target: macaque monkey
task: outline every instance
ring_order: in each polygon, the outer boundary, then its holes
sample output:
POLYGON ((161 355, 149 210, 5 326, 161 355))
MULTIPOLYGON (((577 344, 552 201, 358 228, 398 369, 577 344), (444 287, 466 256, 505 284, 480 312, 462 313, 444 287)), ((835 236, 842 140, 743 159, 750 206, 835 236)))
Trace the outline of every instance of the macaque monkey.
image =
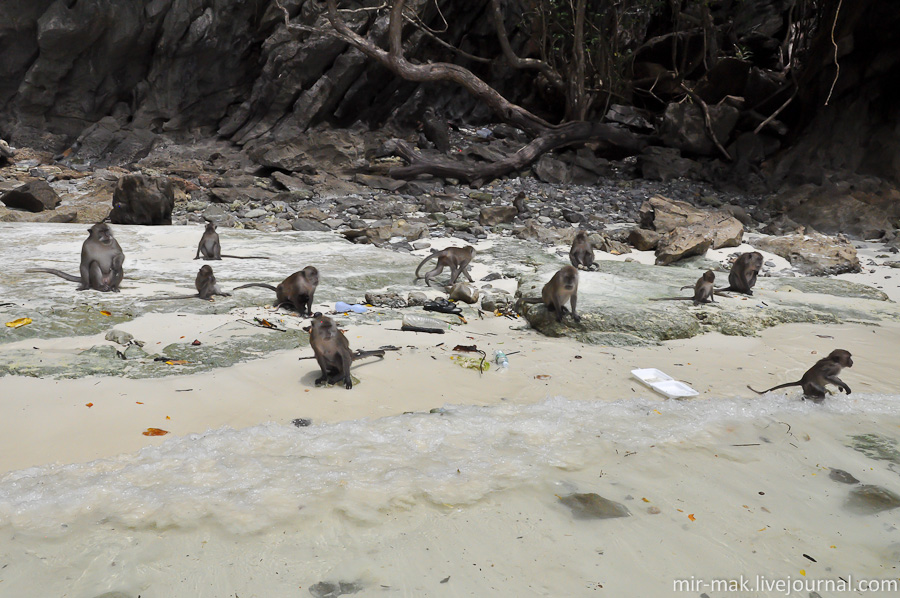
POLYGON ((415 279, 424 278, 427 286, 430 286, 430 280, 441 273, 445 267, 449 267, 451 275, 449 285, 451 286, 455 284, 460 274, 463 274, 470 282, 474 282, 467 269, 475 254, 475 250, 473 246, 460 247, 452 247, 439 251, 434 252, 420 262, 415 273, 415 279), (436 267, 420 277, 419 272, 423 265, 431 259, 436 259, 436 267))
POLYGON ((201 253, 204 260, 220 260, 224 257, 239 259, 269 259, 268 257, 258 256, 238 256, 221 254, 219 237, 216 231, 217 225, 212 222, 208 222, 204 232, 199 243, 197 253, 194 259, 201 259, 201 253))
POLYGON ((850 352, 836 348, 828 356, 818 361, 804 374, 800 380, 775 386, 765 391, 759 391, 747 385, 749 389, 759 394, 763 394, 778 389, 794 386, 801 386, 803 391, 803 399, 808 398, 817 403, 823 402, 826 394, 826 384, 833 384, 848 395, 851 394, 851 389, 838 376, 842 369, 852 367, 853 363, 850 352))
POLYGON ((353 360, 353 355, 349 347, 349 342, 332 319, 317 312, 313 320, 310 335, 310 344, 322 373, 320 377, 315 380, 315 385, 332 384, 342 381, 346 389, 352 389, 352 379, 350 375, 350 366, 353 360))
POLYGON ((210 265, 203 265, 198 272, 195 281, 195 286, 198 292, 197 294, 191 295, 171 296, 146 299, 149 301, 172 300, 181 299, 200 298, 207 301, 213 301, 213 295, 228 296, 232 294, 222 291, 217 282, 210 265))
POLYGON ((575 236, 569 254, 571 265, 577 268, 582 267, 586 270, 595 270, 594 253, 591 241, 589 239, 586 232, 580 230, 575 236))
POLYGON ((315 291, 319 282, 319 272, 314 266, 308 266, 303 269, 289 276, 276 287, 262 283, 250 283, 235 288, 235 290, 251 287, 259 287, 269 289, 276 292, 276 299, 275 308, 286 304, 292 307, 301 315, 312 315, 311 310, 315 291))
POLYGON ((720 294, 723 292, 732 291, 748 295, 753 295, 752 287, 755 286, 759 272, 763 265, 763 257, 761 253, 755 251, 741 254, 734 263, 729 273, 729 286, 721 289, 715 289, 715 293, 720 294))
MULTIPOLYGON (((696 305, 707 303, 714 302, 714 285, 715 275, 713 271, 707 270, 697 281, 694 286, 694 293, 693 297, 677 297, 651 298, 650 301, 677 300, 691 300, 696 305)), ((680 289, 690 288, 688 285, 680 289)))
POLYGON ((76 290, 81 291, 91 289, 103 292, 120 292, 119 286, 124 274, 122 266, 125 258, 123 251, 114 237, 110 228, 106 223, 97 223, 88 229, 89 236, 82 245, 80 269, 80 278, 55 269, 43 268, 29 269, 25 272, 44 272, 53 274, 70 281, 80 283, 76 290))

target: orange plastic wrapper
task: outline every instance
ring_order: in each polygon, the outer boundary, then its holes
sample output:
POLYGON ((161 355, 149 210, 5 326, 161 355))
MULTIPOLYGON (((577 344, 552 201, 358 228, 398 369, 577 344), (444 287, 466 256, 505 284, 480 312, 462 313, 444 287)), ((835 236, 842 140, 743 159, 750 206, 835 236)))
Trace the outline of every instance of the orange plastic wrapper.
POLYGON ((146 431, 142 432, 143 435, 148 436, 160 436, 168 434, 169 432, 165 430, 157 428, 149 427, 146 431))

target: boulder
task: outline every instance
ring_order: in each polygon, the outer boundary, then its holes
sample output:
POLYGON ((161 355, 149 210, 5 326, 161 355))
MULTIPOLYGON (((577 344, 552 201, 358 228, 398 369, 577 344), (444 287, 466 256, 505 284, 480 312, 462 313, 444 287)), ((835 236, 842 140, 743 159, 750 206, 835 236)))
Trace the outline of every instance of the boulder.
POLYGON ((112 199, 113 208, 109 215, 110 222, 114 224, 163 225, 172 225, 171 213, 174 207, 174 192, 172 183, 166 178, 152 178, 148 180, 140 174, 122 176, 116 184, 112 199))
POLYGON ((823 276, 860 271, 860 265, 855 247, 843 236, 830 237, 816 232, 805 234, 793 234, 781 237, 764 237, 750 241, 755 248, 774 253, 789 260, 792 266, 796 268, 803 274, 811 276, 823 276))
POLYGON ((676 148, 658 147, 652 146, 643 150, 636 160, 643 179, 656 180, 665 182, 674 179, 693 176, 698 170, 698 164, 692 160, 681 157, 681 152, 676 148))
POLYGON ((874 205, 862 199, 871 199, 861 192, 833 190, 825 191, 820 187, 812 185, 804 185, 780 194, 774 201, 779 202, 787 208, 786 215, 800 224, 830 235, 843 234, 854 239, 874 239, 883 237, 887 231, 892 230, 891 215, 878 205, 874 205))
POLYGON ((677 229, 661 237, 655 252, 657 265, 667 265, 684 258, 697 255, 704 255, 711 245, 711 239, 704 228, 698 225, 694 225, 677 229))
POLYGON ((7 207, 21 209, 35 213, 47 210, 53 210, 58 206, 61 200, 57 194, 45 180, 35 180, 0 195, 0 199, 7 207))
POLYGON ((485 226, 494 226, 498 224, 513 222, 519 211, 513 206, 491 206, 480 209, 479 223, 485 226))
POLYGON ((570 182, 570 174, 568 166, 566 163, 547 154, 544 154, 533 167, 536 176, 543 182, 553 184, 561 184, 570 182))
POLYGON ((473 284, 466 282, 458 282, 452 286, 449 292, 449 300, 462 301, 469 304, 473 304, 477 302, 479 298, 479 291, 473 284))
MULTIPOLYGON (((718 150, 707 132, 703 111, 698 105, 685 103, 670 103, 666 109, 659 127, 660 136, 664 144, 692 154, 708 156, 715 155, 718 150)), ((740 114, 738 109, 725 103, 708 107, 712 129, 721 145, 727 145, 731 133, 738 121, 740 114)))
POLYGON ((657 232, 663 234, 670 233, 680 228, 691 227, 692 231, 683 231, 682 234, 691 237, 704 230, 710 239, 710 246, 715 249, 739 246, 743 235, 743 224, 725 210, 706 211, 698 209, 688 203, 676 200, 670 200, 661 196, 655 196, 644 202, 640 209, 641 223, 642 228, 652 228, 657 232))
POLYGON ((658 245, 661 235, 657 232, 653 230, 642 228, 633 228, 629 234, 627 241, 640 251, 654 250, 658 245))

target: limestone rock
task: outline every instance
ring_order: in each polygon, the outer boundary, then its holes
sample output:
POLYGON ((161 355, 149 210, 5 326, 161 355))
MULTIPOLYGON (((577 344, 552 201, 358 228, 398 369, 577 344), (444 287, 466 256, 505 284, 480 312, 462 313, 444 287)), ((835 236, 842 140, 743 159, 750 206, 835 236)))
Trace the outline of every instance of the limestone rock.
POLYGON ((638 164, 643 178, 650 180, 658 180, 664 182, 681 177, 689 177, 695 174, 698 169, 697 162, 681 157, 680 151, 676 148, 652 146, 643 150, 638 157, 638 164))
POLYGON ((57 194, 47 182, 40 180, 35 180, 1 194, 0 199, 7 207, 21 209, 35 213, 47 210, 53 210, 58 206, 61 200, 57 194))
POLYGON ((632 244, 637 250, 642 251, 654 250, 658 245, 661 235, 656 231, 643 228, 635 228, 629 233, 628 242, 632 244))
POLYGON ((365 299, 367 303, 377 307, 398 308, 402 308, 407 306, 407 301, 401 297, 397 292, 367 292, 365 295, 365 299))
POLYGON ((513 206, 491 206, 480 209, 479 223, 485 226, 494 226, 498 224, 513 222, 519 211, 513 206))
MULTIPOLYGON (((681 149, 683 151, 699 155, 715 155, 717 150, 707 131, 702 110, 698 105, 683 103, 672 103, 667 106, 659 128, 664 145, 681 149)), ((708 106, 713 131, 721 145, 725 146, 740 116, 739 110, 726 104, 708 106)))
POLYGON ((860 271, 860 264, 855 247, 843 236, 831 237, 814 232, 806 235, 794 234, 781 237, 772 237, 755 239, 751 243, 755 248, 774 253, 789 260, 792 266, 798 269, 801 273, 811 276, 821 276, 860 271))
POLYGON ((473 284, 466 282, 458 282, 449 290, 449 300, 462 301, 469 304, 473 304, 477 302, 479 298, 479 291, 473 284))
POLYGON ((123 176, 118 180, 113 195, 113 208, 109 215, 112 224, 168 225, 172 223, 171 216, 175 201, 172 183, 166 178, 152 178, 148 180, 141 174, 123 176))

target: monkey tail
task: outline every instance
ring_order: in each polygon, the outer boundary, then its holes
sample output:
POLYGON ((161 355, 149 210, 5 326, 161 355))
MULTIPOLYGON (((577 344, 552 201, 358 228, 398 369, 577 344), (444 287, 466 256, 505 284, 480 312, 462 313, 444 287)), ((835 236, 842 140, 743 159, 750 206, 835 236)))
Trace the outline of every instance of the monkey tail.
POLYGON ((265 288, 277 293, 277 289, 273 286, 268 284, 262 283, 250 283, 248 284, 242 285, 233 289, 233 291, 246 288, 252 287, 256 287, 265 288))
POLYGON ((420 263, 416 269, 415 274, 415 280, 422 278, 419 274, 420 270, 424 264, 435 256, 436 252, 434 252, 428 256, 420 262, 420 263))
POLYGON ((53 274, 58 276, 68 281, 80 283, 81 281, 81 277, 68 274, 63 272, 59 270, 46 268, 35 268, 31 269, 27 269, 26 272, 33 273, 37 272, 41 272, 53 274))
POLYGON ((747 384, 747 388, 761 395, 762 395, 771 391, 793 386, 798 386, 802 385, 802 381, 795 381, 797 382, 786 383, 773 387, 764 391, 761 391, 754 389, 747 384))
POLYGON ((259 256, 240 256, 221 254, 221 257, 225 258, 242 259, 270 259, 269 257, 259 256))
POLYGON ((385 350, 356 350, 352 355, 352 361, 369 357, 377 357, 384 358, 385 354, 385 350))

